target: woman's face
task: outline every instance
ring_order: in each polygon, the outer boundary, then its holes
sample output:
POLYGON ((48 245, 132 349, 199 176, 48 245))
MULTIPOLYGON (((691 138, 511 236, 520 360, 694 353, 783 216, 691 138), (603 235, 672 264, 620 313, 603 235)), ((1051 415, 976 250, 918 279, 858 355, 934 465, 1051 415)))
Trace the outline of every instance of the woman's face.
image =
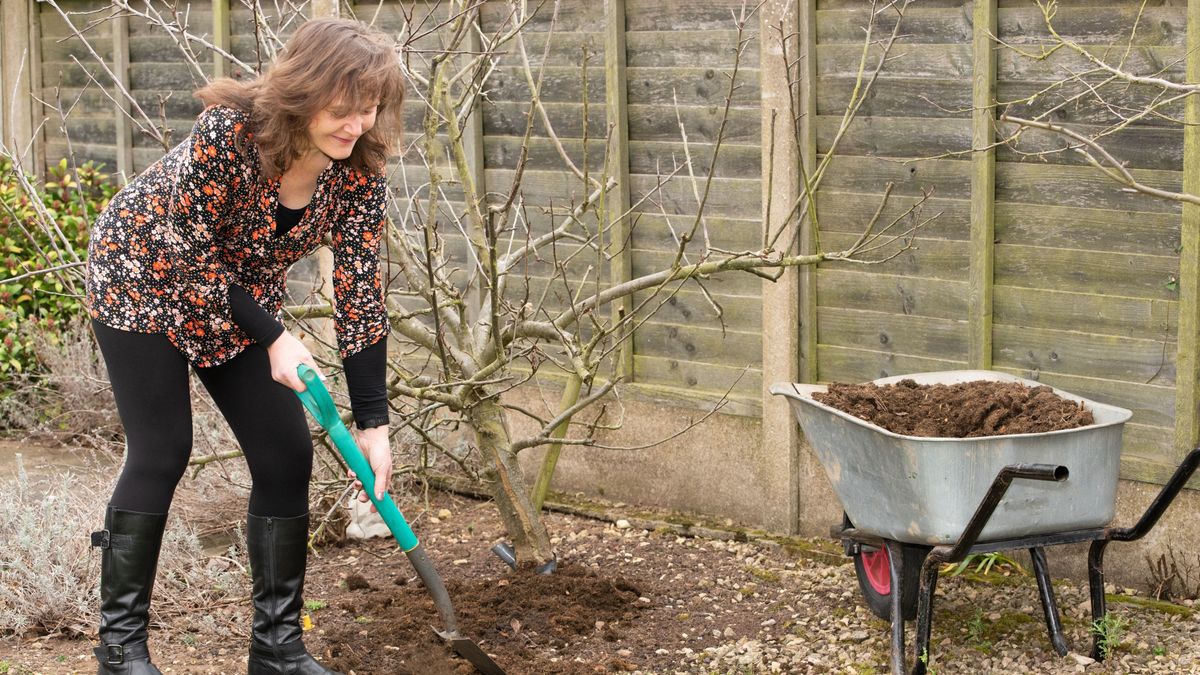
POLYGON ((317 150, 334 160, 343 160, 349 157, 358 139, 374 126, 378 109, 378 102, 367 102, 355 107, 336 102, 321 110, 311 121, 307 128, 311 144, 317 150))

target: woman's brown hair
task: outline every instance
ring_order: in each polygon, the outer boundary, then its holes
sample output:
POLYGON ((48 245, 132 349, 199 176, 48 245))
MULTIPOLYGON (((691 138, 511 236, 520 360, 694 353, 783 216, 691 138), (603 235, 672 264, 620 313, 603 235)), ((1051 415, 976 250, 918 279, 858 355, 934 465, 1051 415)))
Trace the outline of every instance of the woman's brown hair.
POLYGON ((297 29, 274 64, 263 74, 248 82, 225 78, 210 83, 195 94, 206 106, 225 105, 249 114, 251 119, 249 129, 260 154, 263 177, 273 177, 281 174, 310 147, 307 126, 320 111, 332 105, 353 109, 357 105, 369 106, 379 100, 375 125, 359 138, 346 162, 355 169, 368 172, 380 172, 399 139, 402 127, 401 110, 404 94, 402 74, 394 43, 382 33, 360 22, 333 18, 321 18, 307 21, 297 29))

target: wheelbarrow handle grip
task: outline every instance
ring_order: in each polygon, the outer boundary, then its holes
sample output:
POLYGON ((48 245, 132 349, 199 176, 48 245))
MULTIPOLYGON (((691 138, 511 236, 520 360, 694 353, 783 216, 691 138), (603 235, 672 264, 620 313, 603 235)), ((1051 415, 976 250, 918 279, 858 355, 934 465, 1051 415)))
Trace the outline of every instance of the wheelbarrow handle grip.
POLYGON ((314 418, 327 432, 334 446, 361 483, 366 493, 402 549, 407 552, 417 548, 419 541, 389 494, 385 493, 382 499, 376 498, 374 471, 343 422, 327 389, 314 369, 302 363, 298 368, 299 377, 306 384, 306 391, 296 392, 304 406, 314 418))
POLYGON ((1004 471, 1014 478, 1021 478, 1054 482, 1060 482, 1069 478, 1069 470, 1066 466, 1049 464, 1015 464, 1006 466, 1004 471))

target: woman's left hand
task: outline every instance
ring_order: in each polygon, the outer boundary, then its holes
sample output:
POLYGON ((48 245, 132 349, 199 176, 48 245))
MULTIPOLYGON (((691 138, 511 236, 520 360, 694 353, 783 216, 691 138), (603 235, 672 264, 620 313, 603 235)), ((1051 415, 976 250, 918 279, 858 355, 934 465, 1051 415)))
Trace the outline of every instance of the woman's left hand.
MULTIPOLYGON (((387 425, 366 429, 355 429, 354 433, 358 444, 373 470, 375 481, 375 495, 377 499, 382 499, 390 486, 393 466, 393 462, 387 425)), ((360 490, 358 497, 360 502, 369 502, 370 498, 362 489, 362 482, 356 481, 355 486, 360 490)), ((348 471, 349 477, 356 478, 354 471, 348 471)), ((370 511, 377 511, 373 503, 370 511)))

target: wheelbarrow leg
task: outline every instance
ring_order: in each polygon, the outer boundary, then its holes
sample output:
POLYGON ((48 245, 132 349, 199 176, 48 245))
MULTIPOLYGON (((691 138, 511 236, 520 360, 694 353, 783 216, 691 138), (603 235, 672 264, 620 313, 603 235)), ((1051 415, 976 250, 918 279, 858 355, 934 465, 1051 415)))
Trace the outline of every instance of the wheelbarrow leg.
MULTIPOLYGON (((1103 561, 1107 545, 1111 541, 1134 541, 1141 538, 1152 529, 1177 495, 1200 466, 1200 447, 1192 449, 1173 475, 1135 525, 1128 528, 1109 528, 1104 538, 1094 540, 1090 546, 1088 559, 1089 581, 1093 626, 1104 620, 1107 612, 1104 583, 1103 561)), ((1090 657, 1102 662, 1104 656, 1100 647, 1100 636, 1093 630, 1093 645, 1090 657)))
POLYGON ((930 555, 923 564, 918 600, 917 629, 912 675, 924 675, 931 660, 929 652, 933 611, 933 603, 941 560, 938 555, 930 555))
POLYGON ((1040 598, 1050 641, 1059 656, 1066 656, 1069 651, 1065 642, 1060 621, 1060 617, 1043 547, 1031 547, 1029 551, 1038 585, 1040 598))
MULTIPOLYGON (((1105 550, 1110 540, 1104 539, 1094 540, 1089 548, 1088 562, 1089 582, 1093 627, 1103 620, 1107 612, 1106 605, 1104 573, 1103 566, 1105 550)), ((1092 634, 1092 647, 1090 657, 1100 662, 1104 660, 1104 654, 1100 644, 1101 637, 1094 629, 1088 631, 1092 634)))
POLYGON ((889 561, 889 571, 891 579, 891 671, 893 675, 905 675, 907 671, 905 660, 906 655, 905 630, 902 605, 903 589, 901 585, 904 579, 903 556, 902 543, 890 540, 885 540, 884 544, 888 553, 889 561))

